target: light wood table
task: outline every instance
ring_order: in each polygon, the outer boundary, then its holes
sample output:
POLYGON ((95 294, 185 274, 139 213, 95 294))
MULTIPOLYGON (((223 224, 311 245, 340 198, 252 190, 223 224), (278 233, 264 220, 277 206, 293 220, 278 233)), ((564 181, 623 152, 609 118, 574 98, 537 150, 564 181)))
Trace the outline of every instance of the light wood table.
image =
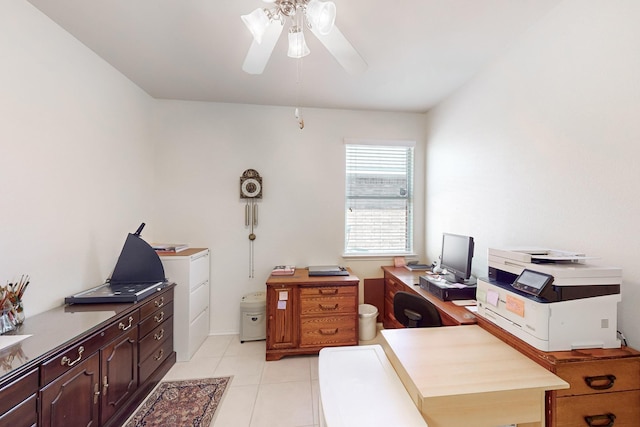
POLYGON ((545 391, 568 388, 569 384, 531 360, 477 325, 452 327, 382 330, 383 346, 390 361, 420 411, 430 427, 493 427, 509 424, 530 427, 541 427, 545 425, 545 391))

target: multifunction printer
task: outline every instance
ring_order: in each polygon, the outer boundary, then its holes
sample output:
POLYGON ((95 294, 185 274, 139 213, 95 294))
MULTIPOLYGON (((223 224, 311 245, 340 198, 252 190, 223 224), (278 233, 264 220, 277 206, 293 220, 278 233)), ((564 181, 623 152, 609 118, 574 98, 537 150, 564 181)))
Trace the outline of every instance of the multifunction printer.
POLYGON ((478 279, 476 294, 478 314, 541 351, 561 351, 586 348, 618 348, 621 344, 617 334, 617 304, 621 301, 620 290, 622 272, 620 268, 591 265, 591 259, 580 253, 536 248, 500 249, 488 248, 488 277, 478 279))

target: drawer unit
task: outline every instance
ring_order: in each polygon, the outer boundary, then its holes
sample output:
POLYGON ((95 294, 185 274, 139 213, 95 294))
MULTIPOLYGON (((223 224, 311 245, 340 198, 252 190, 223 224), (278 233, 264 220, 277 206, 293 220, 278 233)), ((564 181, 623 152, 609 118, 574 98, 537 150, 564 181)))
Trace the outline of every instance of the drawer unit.
POLYGON ((144 383, 164 362, 174 351, 173 343, 175 326, 173 321, 174 313, 175 300, 172 293, 167 293, 159 295, 153 300, 145 304, 140 311, 145 314, 141 316, 138 331, 139 335, 138 346, 139 361, 138 370, 138 379, 140 383, 144 383))
POLYGON ((174 339, 176 352, 178 361, 188 361, 201 345, 209 334, 210 322, 209 316, 210 294, 210 251, 205 248, 192 248, 177 253, 165 254, 159 254, 165 270, 165 276, 171 281, 176 283, 173 320, 175 333, 174 339))
POLYGON ((631 358, 629 359, 612 359, 567 363, 563 363, 556 366, 555 373, 566 381, 570 383, 570 389, 556 391, 550 399, 552 410, 552 426, 559 427, 582 426, 606 426, 610 425, 630 427, 640 425, 640 358, 631 358))
POLYGON ((353 276, 331 277, 309 277, 307 270, 298 269, 294 276, 272 276, 267 282, 266 316, 267 320, 267 360, 277 360, 286 355, 305 354, 317 354, 323 347, 354 345, 358 345, 358 293, 359 279, 353 276))
POLYGON ((39 377, 37 368, 32 370, 18 378, 4 385, 0 389, 0 425, 20 427, 26 427, 35 425, 37 420, 37 411, 36 398, 39 386, 39 377))
POLYGON ((403 284, 385 274, 384 295, 384 311, 383 324, 385 328, 401 328, 404 326, 399 322, 397 321, 394 315, 393 302, 395 294, 399 291, 411 291, 403 284))

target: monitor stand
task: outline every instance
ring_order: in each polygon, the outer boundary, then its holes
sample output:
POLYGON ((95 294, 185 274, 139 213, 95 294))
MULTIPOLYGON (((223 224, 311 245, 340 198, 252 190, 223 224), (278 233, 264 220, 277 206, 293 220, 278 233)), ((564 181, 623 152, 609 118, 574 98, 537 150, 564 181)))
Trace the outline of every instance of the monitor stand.
POLYGON ((471 275, 469 279, 461 280, 457 280, 455 276, 449 273, 443 276, 443 277, 447 282, 452 283, 458 283, 462 284, 466 286, 475 286, 477 283, 477 279, 475 276, 471 275))

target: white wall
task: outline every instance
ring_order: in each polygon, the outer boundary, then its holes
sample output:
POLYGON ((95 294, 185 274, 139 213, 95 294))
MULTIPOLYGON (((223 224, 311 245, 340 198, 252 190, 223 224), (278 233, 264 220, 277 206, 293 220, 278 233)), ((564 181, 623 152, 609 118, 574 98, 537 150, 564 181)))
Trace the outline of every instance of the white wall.
POLYGON ((636 308, 640 303, 640 196, 640 170, 637 160, 640 154, 640 54, 640 2, 633 0, 566 0, 555 9, 506 55, 429 115, 427 151, 427 251, 431 258, 437 257, 440 233, 450 231, 473 235, 476 239, 475 275, 486 275, 486 249, 491 246, 532 245, 581 251, 600 258, 599 263, 623 267, 622 303, 619 307, 619 328, 625 333, 631 346, 640 347, 640 314, 636 308))
POLYGON ((344 261, 341 257, 343 243, 344 163, 343 137, 406 139, 417 141, 416 206, 416 251, 424 255, 424 115, 304 109, 306 129, 299 131, 291 108, 153 100, 26 1, 0 2, 0 113, 3 121, 0 127, 0 283, 28 273, 33 279, 24 300, 27 317, 62 304, 64 297, 102 283, 111 273, 128 232, 133 232, 142 221, 148 223, 142 236, 149 241, 179 241, 212 249, 212 333, 238 332, 240 296, 262 288, 272 266, 288 262, 302 267, 310 264, 335 263, 351 266, 360 277, 381 277, 380 265, 391 263, 389 259, 344 261), (249 278, 249 232, 244 226, 244 203, 239 198, 239 177, 246 168, 256 168, 264 177, 264 198, 259 203, 260 222, 256 230, 254 278, 249 278))
POLYGON ((390 265, 390 259, 342 260, 344 220, 344 138, 408 139, 417 141, 416 156, 416 251, 424 256, 424 115, 414 114, 372 113, 304 108, 305 130, 299 130, 293 114, 293 108, 169 101, 159 101, 155 104, 154 137, 158 150, 157 207, 154 224, 162 241, 187 241, 191 246, 209 247, 212 252, 212 312, 211 333, 237 332, 239 327, 239 305, 242 294, 265 289, 265 282, 273 265, 292 264, 302 267, 312 264, 337 264, 350 266, 360 278, 382 276, 381 265, 390 265), (263 199, 258 202, 259 218, 254 246, 254 278, 249 278, 249 231, 244 224, 245 201, 239 198, 240 175, 248 168, 256 169, 263 178, 263 199))
POLYGON ((153 176, 152 143, 149 137, 148 120, 151 99, 114 69, 25 1, 0 1, 0 220, 0 283, 4 284, 23 274, 31 274, 32 282, 24 297, 25 311, 28 316, 62 304, 64 297, 102 283, 112 270, 127 233, 132 231, 151 214, 153 176))

